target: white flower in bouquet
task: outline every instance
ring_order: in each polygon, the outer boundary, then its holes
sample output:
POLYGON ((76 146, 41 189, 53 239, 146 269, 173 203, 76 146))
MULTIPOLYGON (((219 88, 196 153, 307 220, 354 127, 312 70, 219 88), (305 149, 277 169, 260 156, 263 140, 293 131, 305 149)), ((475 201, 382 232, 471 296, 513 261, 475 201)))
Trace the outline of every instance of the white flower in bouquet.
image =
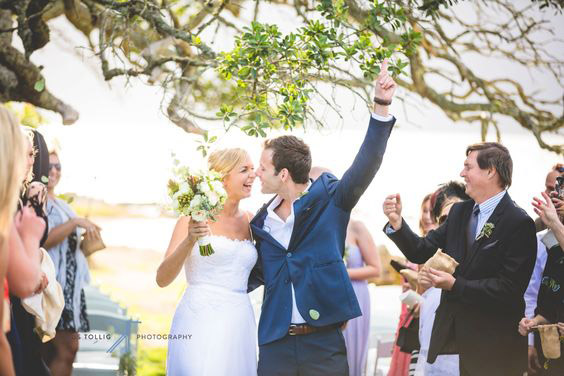
POLYGON ((216 192, 221 195, 226 195, 226 194, 223 183, 220 181, 215 180, 210 183, 214 192, 216 192))
POLYGON ((182 194, 190 194, 191 192, 191 190, 189 184, 185 181, 184 181, 180 183, 179 188, 179 192, 182 194))
POLYGON ((201 210, 197 210, 199 211, 194 211, 191 213, 191 217, 194 221, 201 222, 205 221, 207 219, 207 215, 205 211, 201 210))
POLYGON ((199 191, 205 194, 211 192, 210 186, 207 181, 204 181, 200 183, 199 182, 198 187, 199 191))
POLYGON ((202 205, 202 201, 203 201, 202 195, 198 194, 196 194, 192 199, 190 202, 189 207, 192 208, 196 209, 200 207, 202 205))
MULTIPOLYGON (((223 208, 227 195, 219 174, 213 171, 201 172, 193 174, 186 166, 177 166, 174 170, 174 178, 168 181, 168 191, 171 201, 171 206, 178 215, 186 215, 191 217, 194 221, 201 222, 208 220, 215 220, 215 217, 223 208)), ((214 253, 208 238, 206 237, 198 239, 201 256, 208 256, 214 253)))
POLYGON ((218 204, 219 200, 219 195, 214 192, 209 192, 207 195, 208 200, 210 204, 210 205, 214 206, 218 204))

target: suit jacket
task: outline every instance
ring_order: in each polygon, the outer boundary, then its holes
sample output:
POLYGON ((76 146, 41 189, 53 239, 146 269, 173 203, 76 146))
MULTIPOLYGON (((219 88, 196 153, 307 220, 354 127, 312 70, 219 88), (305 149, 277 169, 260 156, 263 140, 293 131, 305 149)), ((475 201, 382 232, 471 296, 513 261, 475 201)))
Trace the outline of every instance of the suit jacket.
POLYGON ((404 221, 399 231, 388 235, 411 262, 423 264, 440 248, 460 263, 454 274, 456 281, 451 291, 443 291, 433 326, 428 358, 429 363, 433 363, 439 354, 459 353, 461 366, 471 375, 521 375, 527 367, 527 338, 518 334, 518 323, 524 315, 525 304, 523 296, 531 276, 536 257, 536 240, 534 223, 530 217, 512 201, 506 193, 487 221, 495 226, 489 238, 485 236, 474 242, 471 248, 467 250, 467 229, 474 204, 473 200, 455 204, 450 211, 447 221, 436 230, 432 231, 424 238, 417 236, 404 221))
POLYGON ((256 242, 259 258, 249 280, 249 291, 264 283, 265 291, 258 331, 259 346, 278 340, 286 335, 290 324, 292 308, 292 295, 290 282, 294 286, 297 308, 307 323, 313 326, 324 326, 343 322, 362 315, 345 266, 342 260, 347 227, 351 211, 372 180, 381 164, 387 142, 395 120, 383 123, 371 118, 365 139, 351 167, 346 171, 341 180, 330 174, 324 173, 311 185, 309 191, 294 203, 295 223, 287 250, 262 228, 267 214, 267 204, 261 208, 251 222, 251 228, 256 242))

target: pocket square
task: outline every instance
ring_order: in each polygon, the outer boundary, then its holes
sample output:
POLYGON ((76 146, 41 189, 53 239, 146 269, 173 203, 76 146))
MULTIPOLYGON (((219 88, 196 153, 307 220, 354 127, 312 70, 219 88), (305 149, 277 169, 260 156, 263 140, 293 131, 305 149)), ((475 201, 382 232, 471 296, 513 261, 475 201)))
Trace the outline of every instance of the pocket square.
POLYGON ((487 250, 492 248, 498 244, 499 242, 499 240, 496 240, 486 245, 481 249, 483 250, 487 250))

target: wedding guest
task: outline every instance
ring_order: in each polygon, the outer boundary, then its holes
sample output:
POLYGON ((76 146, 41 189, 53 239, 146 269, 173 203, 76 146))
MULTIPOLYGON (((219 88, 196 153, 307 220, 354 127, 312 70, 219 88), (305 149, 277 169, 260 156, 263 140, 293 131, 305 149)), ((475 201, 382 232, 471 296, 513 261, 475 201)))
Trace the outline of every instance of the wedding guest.
POLYGON ((8 244, 11 231, 14 226, 13 219, 17 205, 20 183, 24 177, 24 166, 25 156, 24 139, 17 123, 7 109, 0 107, 0 296, 2 300, 0 307, 0 374, 10 376, 15 375, 11 348, 5 333, 10 331, 10 308, 9 287, 6 277, 8 265, 8 244))
MULTIPOLYGON (((363 222, 351 219, 347 228, 347 233, 345 241, 345 255, 347 270, 350 279, 362 312, 362 316, 349 320, 343 333, 347 350, 347 357, 350 376, 356 376, 365 375, 370 331, 370 298, 367 280, 379 277, 381 266, 380 259, 373 238, 363 222)), ((331 172, 330 170, 320 167, 313 167, 310 171, 310 179, 315 180, 324 172, 331 172)))
MULTIPOLYGON (((387 376, 409 376, 414 374, 418 356, 418 349, 411 353, 402 352, 399 346, 395 345, 393 349, 391 365, 387 376)), ((426 234, 437 226, 430 214, 431 212, 431 202, 432 194, 427 194, 422 201, 419 222, 419 228, 421 235, 425 236, 426 234)), ((396 333, 395 342, 397 342, 397 338, 401 327, 410 325, 417 326, 418 318, 415 317, 418 311, 418 306, 412 307, 411 314, 407 305, 402 304, 396 333)), ((405 278, 402 278, 403 282, 402 289, 402 293, 412 288, 405 278)), ((413 270, 417 270, 418 266, 414 263, 408 261, 406 265, 413 270)))
POLYGON ((79 218, 65 201, 56 197, 55 189, 60 180, 62 167, 57 151, 50 151, 49 156, 49 173, 47 211, 50 231, 45 246, 54 263, 56 269, 57 279, 63 290, 65 305, 59 322, 56 329, 56 336, 47 346, 47 352, 55 353, 48 358, 48 365, 53 375, 70 376, 72 372, 72 367, 79 345, 77 332, 87 332, 89 328, 84 290, 84 286, 89 282, 89 272, 86 259, 80 248, 80 229, 84 229, 88 233, 99 233, 100 228, 88 219, 84 218, 79 218))
MULTIPOLYGON (((431 336, 431 332, 434 324, 435 316, 435 312, 439 305, 441 294, 441 289, 433 287, 429 281, 420 277, 418 281, 419 288, 418 292, 423 296, 424 302, 420 304, 419 329, 419 333, 420 349, 415 372, 415 376, 459 376, 458 355, 454 354, 450 355, 439 355, 433 364, 427 363, 427 358, 431 336)), ((469 199, 465 192, 465 188, 463 184, 455 181, 451 181, 442 185, 433 195, 434 206, 431 212, 434 222, 440 225, 445 222, 452 207, 455 203, 469 199)))
POLYGON ((426 237, 420 237, 412 232, 401 216, 401 198, 398 193, 388 196, 383 205, 384 212, 390 221, 385 227, 386 233, 411 262, 424 263, 440 248, 459 263, 453 274, 435 269, 423 270, 434 286, 443 290, 429 347, 428 362, 433 364, 439 354, 459 353, 460 375, 521 375, 526 369, 527 342, 525 338, 519 338, 516 328, 525 308, 523 296, 534 266, 536 244, 534 222, 526 213, 513 202, 507 192, 512 176, 512 160, 506 147, 498 143, 489 142, 468 146, 461 176, 466 182, 466 192, 472 199, 453 205, 445 223, 435 230, 430 231, 426 237))
MULTIPOLYGON (((564 336, 564 291, 562 287, 564 283, 564 225, 549 195, 543 192, 543 199, 534 198, 533 203, 534 209, 548 229, 552 237, 543 237, 542 241, 547 249, 546 263, 538 292, 538 297, 534 318, 523 318, 519 324, 519 333, 525 337, 536 325, 557 324, 560 336, 564 336)), ((547 363, 544 356, 538 333, 535 333, 535 340, 536 350, 539 359, 533 372, 545 375, 564 375, 564 356, 562 355, 557 359, 552 359, 547 363)), ((560 345, 560 353, 564 354, 564 346, 560 345)))
MULTIPOLYGON (((541 241, 546 234, 546 227, 539 216, 535 222, 537 232, 537 250, 536 261, 530 281, 524 296, 526 305, 525 312, 525 317, 529 318, 533 318, 537 303, 539 289, 547 258, 547 250, 545 244, 541 241)), ((534 334, 529 332, 528 339, 528 374, 532 375, 537 374, 542 374, 544 369, 540 363, 538 353, 535 344, 534 334)), ((545 193, 552 197, 552 202, 558 205, 560 201, 554 196, 556 185, 556 178, 559 176, 564 176, 563 164, 557 164, 548 172, 545 182, 545 193)), ((559 216, 564 217, 564 211, 559 216)), ((564 205, 559 208, 564 210, 564 205)))
POLYGON ((380 276, 381 265, 376 246, 370 233, 363 222, 351 219, 347 228, 345 251, 347 271, 362 312, 362 316, 349 320, 343 333, 347 350, 347 356, 350 376, 360 376, 365 374, 370 331, 370 298, 367 281, 380 276))
MULTIPOLYGON (((560 163, 556 163, 551 169, 548 173, 546 177, 545 184, 545 192, 551 197, 559 215, 564 217, 564 200, 557 197, 557 193, 555 192, 556 184, 556 177, 564 175, 564 164, 560 163)), ((546 226, 539 217, 535 219, 535 225, 537 232, 541 231, 546 229, 546 226)))
POLYGON ((23 130, 26 149, 25 170, 25 179, 21 186, 20 200, 10 238, 9 249, 8 283, 10 287, 11 315, 11 329, 7 337, 11 347, 15 370, 17 375, 49 375, 48 370, 41 357, 40 349, 41 341, 34 331, 35 325, 35 317, 26 311, 21 303, 21 299, 41 292, 48 284, 47 278, 41 270, 40 265, 43 255, 40 249, 45 234, 46 224, 43 213, 45 194, 45 187, 42 183, 34 181, 33 168, 44 155, 38 155, 40 141, 42 137, 39 133, 31 130, 23 130))

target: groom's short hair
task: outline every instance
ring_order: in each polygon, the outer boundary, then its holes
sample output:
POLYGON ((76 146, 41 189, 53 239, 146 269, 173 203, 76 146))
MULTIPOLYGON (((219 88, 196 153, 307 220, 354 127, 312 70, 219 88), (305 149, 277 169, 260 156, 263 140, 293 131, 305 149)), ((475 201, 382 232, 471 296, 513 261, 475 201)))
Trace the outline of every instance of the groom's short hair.
POLYGON ((308 182, 312 161, 310 150, 307 144, 295 136, 288 135, 278 137, 264 142, 264 149, 270 149, 273 151, 272 156, 272 161, 277 175, 284 167, 288 170, 293 181, 298 184, 305 184, 308 182))

